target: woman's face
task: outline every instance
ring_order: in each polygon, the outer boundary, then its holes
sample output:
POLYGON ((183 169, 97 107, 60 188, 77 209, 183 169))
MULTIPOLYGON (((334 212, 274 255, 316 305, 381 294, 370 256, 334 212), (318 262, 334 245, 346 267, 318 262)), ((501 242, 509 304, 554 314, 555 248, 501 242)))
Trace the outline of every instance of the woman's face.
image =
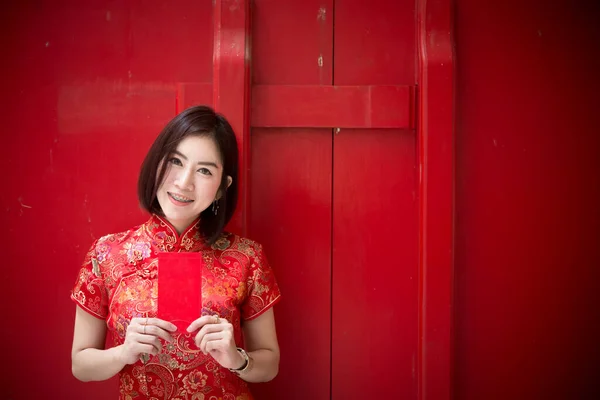
POLYGON ((163 162, 167 162, 168 164, 164 179, 157 192, 157 199, 166 218, 180 234, 199 216, 201 212, 208 208, 216 198, 223 172, 223 168, 215 142, 212 138, 204 136, 188 136, 180 142, 173 154, 168 155, 163 162))

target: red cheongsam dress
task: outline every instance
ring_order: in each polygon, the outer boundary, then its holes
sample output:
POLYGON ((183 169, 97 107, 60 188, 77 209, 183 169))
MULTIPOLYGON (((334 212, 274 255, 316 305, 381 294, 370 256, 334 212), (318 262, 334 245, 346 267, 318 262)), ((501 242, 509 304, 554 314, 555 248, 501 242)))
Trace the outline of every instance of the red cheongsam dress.
MULTIPOLYGON (((86 257, 78 276, 71 297, 81 308, 96 317, 105 320, 114 345, 123 344, 129 322, 135 317, 155 317, 157 312, 158 292, 158 279, 157 256, 159 252, 200 252, 203 258, 202 283, 202 309, 198 316, 217 314, 233 324, 237 346, 242 344, 241 320, 247 321, 259 316, 280 300, 280 292, 275 278, 259 243, 226 232, 211 246, 206 245, 195 223, 180 236, 164 218, 153 214, 146 223, 128 231, 103 237, 94 242, 86 257)), ((173 334, 173 343, 163 342, 163 351, 159 354, 143 358, 134 364, 125 366, 120 373, 120 399, 161 399, 230 400, 253 399, 246 382, 227 369, 220 366, 209 354, 205 355, 196 347, 191 334, 179 331, 173 334)))

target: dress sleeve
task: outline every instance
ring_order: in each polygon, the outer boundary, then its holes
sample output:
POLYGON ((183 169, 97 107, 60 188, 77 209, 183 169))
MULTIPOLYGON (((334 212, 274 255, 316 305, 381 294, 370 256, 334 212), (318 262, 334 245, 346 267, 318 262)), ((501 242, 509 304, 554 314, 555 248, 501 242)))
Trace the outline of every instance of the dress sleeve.
POLYGON ((102 319, 106 319, 108 312, 108 296, 100 264, 98 260, 96 249, 99 241, 95 241, 87 253, 82 266, 79 272, 73 289, 71 293, 71 299, 84 310, 96 317, 102 319))
POLYGON ((274 274, 265 256, 261 245, 256 244, 255 251, 255 256, 250 259, 249 272, 247 282, 247 296, 241 308, 241 315, 244 320, 250 320, 259 316, 277 303, 280 299, 280 291, 274 274))

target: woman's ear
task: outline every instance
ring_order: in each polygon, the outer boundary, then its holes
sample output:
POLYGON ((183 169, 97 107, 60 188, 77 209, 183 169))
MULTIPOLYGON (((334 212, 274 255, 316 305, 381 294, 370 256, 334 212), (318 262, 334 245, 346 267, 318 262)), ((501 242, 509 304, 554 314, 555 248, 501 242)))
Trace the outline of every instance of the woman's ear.
MULTIPOLYGON (((231 176, 227 176, 227 185, 225 189, 226 190, 230 187, 233 181, 233 180, 231 176)), ((218 190, 216 200, 220 200, 223 194, 221 189, 218 190)))

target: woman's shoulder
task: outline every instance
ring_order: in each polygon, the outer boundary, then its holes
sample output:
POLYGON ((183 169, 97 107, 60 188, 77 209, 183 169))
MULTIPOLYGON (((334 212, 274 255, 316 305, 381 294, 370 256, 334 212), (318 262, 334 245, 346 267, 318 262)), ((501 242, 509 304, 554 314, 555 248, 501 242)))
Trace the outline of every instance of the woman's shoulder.
POLYGON ((247 255, 249 257, 255 257, 262 253, 262 245, 256 241, 249 238, 240 236, 231 232, 223 232, 211 247, 214 250, 223 252, 234 251, 247 255))
POLYGON ((112 247, 124 245, 126 243, 132 240, 136 240, 140 238, 143 233, 143 224, 137 225, 127 230, 111 233, 106 234, 97 239, 94 243, 94 247, 99 248, 103 247, 108 245, 112 247))

